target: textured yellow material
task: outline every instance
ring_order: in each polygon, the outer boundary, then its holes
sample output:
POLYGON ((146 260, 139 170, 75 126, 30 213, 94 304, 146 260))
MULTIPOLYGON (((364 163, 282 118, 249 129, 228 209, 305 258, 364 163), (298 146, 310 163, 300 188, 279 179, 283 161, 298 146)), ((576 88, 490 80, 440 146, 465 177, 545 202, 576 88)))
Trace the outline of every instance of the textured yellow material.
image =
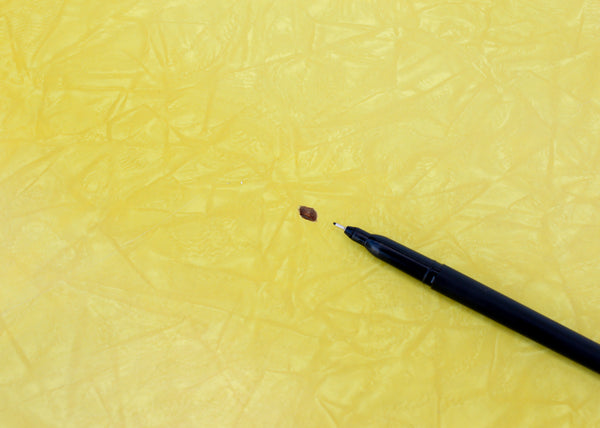
POLYGON ((0 427, 428 427, 600 427, 600 376, 458 305, 378 261, 332 226, 333 220, 386 235, 479 280, 595 340, 600 341, 600 11, 598 0, 465 1, 419 2, 404 1, 8 0, 0 4, 0 427), (319 216, 316 223, 301 219, 298 205, 314 206, 319 216))

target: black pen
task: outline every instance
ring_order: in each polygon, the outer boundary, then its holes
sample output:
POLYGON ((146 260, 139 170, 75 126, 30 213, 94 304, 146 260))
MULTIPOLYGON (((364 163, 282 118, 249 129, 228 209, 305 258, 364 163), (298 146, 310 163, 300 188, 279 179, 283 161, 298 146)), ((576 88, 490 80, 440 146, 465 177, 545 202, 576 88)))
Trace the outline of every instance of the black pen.
POLYGON ((334 222, 334 225, 342 229, 348 237, 362 245, 374 256, 388 263, 429 286, 434 290, 462 304, 574 361, 600 374, 600 344, 593 341, 496 291, 453 269, 433 260, 383 236, 370 234, 360 228, 343 226, 334 222))

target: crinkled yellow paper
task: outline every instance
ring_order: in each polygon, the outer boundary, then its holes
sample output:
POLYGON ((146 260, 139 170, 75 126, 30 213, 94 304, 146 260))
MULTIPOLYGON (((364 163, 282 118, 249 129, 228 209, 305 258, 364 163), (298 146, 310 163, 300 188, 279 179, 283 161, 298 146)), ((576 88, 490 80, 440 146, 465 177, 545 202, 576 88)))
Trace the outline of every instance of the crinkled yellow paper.
POLYGON ((470 275, 595 340, 600 341, 600 12, 597 0, 441 1, 5 0, 0 7, 0 427, 600 427, 600 376, 454 303, 377 260, 330 225, 333 220, 386 235, 470 275), (299 218, 299 205, 313 206, 319 214, 316 224, 299 218))

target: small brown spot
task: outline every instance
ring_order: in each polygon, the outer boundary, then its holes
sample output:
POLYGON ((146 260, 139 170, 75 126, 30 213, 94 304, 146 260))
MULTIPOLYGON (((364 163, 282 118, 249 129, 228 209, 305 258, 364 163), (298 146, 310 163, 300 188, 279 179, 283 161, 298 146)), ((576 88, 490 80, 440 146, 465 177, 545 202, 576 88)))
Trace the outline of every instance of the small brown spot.
POLYGON ((304 206, 300 206, 299 209, 299 213, 301 217, 305 219, 313 222, 317 221, 317 213, 314 208, 304 206))

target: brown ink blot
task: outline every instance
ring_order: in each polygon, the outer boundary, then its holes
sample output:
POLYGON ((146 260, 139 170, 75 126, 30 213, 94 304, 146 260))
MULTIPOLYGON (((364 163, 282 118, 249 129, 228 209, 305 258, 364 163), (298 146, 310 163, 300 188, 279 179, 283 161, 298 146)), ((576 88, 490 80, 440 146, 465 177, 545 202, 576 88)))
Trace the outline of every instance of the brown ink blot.
POLYGON ((304 206, 300 206, 299 209, 299 213, 301 217, 307 220, 315 222, 317 219, 317 213, 313 208, 304 206))

